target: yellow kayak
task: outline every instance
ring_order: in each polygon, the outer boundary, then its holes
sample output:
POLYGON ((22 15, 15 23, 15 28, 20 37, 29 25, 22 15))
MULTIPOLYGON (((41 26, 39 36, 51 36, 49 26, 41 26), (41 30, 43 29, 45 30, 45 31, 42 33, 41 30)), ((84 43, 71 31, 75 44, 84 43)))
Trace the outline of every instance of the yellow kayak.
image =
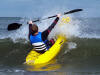
POLYGON ((41 54, 37 52, 32 49, 29 53, 26 58, 26 62, 24 62, 28 65, 36 65, 43 64, 47 63, 55 57, 57 56, 57 55, 60 51, 64 42, 66 41, 66 38, 63 36, 58 36, 58 37, 55 43, 50 49, 45 52, 46 53, 41 54))

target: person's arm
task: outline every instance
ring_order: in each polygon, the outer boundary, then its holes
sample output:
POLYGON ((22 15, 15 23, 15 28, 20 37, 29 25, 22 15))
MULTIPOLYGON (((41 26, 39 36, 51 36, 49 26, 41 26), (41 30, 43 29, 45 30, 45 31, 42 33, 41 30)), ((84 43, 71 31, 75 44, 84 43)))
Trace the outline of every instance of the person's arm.
POLYGON ((42 32, 42 39, 43 41, 46 40, 49 34, 53 28, 54 28, 58 21, 61 14, 58 14, 57 17, 53 22, 46 30, 42 32))
POLYGON ((29 38, 32 32, 32 23, 33 25, 32 21, 30 21, 28 22, 29 26, 29 32, 28 36, 29 38))
POLYGON ((32 31, 32 24, 29 24, 29 37, 31 35, 32 31))
POLYGON ((57 17, 54 21, 48 28, 49 29, 47 29, 49 33, 50 33, 53 28, 54 28, 57 23, 59 19, 59 17, 57 17))

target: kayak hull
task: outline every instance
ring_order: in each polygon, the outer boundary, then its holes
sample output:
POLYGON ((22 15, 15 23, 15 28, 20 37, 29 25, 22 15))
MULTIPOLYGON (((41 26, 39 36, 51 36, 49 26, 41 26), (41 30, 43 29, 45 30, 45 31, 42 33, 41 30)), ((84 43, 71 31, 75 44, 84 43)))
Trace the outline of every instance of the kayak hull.
POLYGON ((59 35, 54 45, 48 50, 44 53, 42 54, 38 53, 32 49, 29 53, 26 58, 26 64, 29 65, 36 65, 43 64, 47 63, 54 58, 55 58, 60 51, 64 42, 66 41, 66 38, 65 37, 60 35, 60 37, 59 35))

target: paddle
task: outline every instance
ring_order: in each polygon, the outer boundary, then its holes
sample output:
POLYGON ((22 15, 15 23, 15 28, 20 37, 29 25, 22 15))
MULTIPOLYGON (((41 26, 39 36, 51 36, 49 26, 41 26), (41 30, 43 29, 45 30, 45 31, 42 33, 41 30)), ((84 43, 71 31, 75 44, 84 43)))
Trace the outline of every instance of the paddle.
MULTIPOLYGON (((75 9, 67 12, 64 12, 63 15, 69 14, 81 11, 84 9, 75 9)), ((43 19, 40 20, 45 20, 48 19, 56 17, 58 15, 53 15, 55 16, 51 16, 43 19)), ((38 19, 34 21, 33 22, 41 21, 39 20, 41 19, 38 19)))
POLYGON ((21 25, 22 27, 22 24, 16 23, 12 23, 8 25, 7 30, 9 31, 18 29, 21 25))
MULTIPOLYGON (((21 25, 21 24, 16 23, 18 24, 13 23, 11 24, 9 24, 7 29, 9 30, 9 31, 18 29, 21 25)), ((81 11, 84 9, 75 9, 67 12, 64 12, 63 15, 69 14, 81 11)), ((53 15, 55 16, 46 17, 48 18, 34 20, 33 22, 38 22, 39 21, 48 19, 56 17, 58 15, 53 15)))

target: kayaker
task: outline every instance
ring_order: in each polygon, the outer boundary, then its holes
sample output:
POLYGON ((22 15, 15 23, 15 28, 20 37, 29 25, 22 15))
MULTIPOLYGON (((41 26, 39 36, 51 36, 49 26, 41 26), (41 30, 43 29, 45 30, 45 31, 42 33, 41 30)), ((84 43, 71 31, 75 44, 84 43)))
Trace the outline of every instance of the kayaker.
POLYGON ((44 53, 47 49, 48 51, 48 44, 49 46, 52 42, 53 45, 54 41, 53 40, 49 41, 47 39, 49 34, 53 28, 54 28, 58 21, 60 16, 61 16, 61 14, 57 14, 57 16, 53 23, 44 31, 42 32, 38 32, 38 26, 31 21, 28 22, 29 26, 29 37, 30 41, 33 46, 36 52, 37 51, 39 53, 44 53))

